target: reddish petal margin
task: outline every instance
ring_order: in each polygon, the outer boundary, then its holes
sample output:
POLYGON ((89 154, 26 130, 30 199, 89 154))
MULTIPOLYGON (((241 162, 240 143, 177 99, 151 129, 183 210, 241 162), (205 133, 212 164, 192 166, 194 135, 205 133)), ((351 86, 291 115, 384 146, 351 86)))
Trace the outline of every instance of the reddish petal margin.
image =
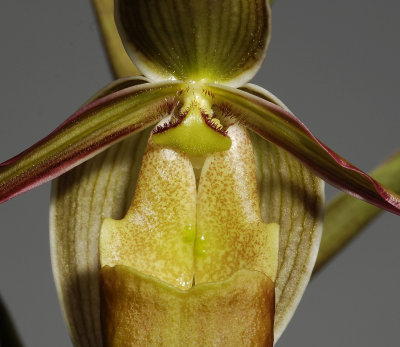
POLYGON ((269 101, 268 92, 263 93, 261 87, 251 94, 241 90, 211 84, 205 87, 204 93, 212 98, 213 109, 221 114, 235 119, 265 139, 271 141, 289 152, 306 165, 316 174, 329 183, 355 197, 366 201, 390 212, 400 215, 400 196, 384 187, 368 175, 344 159, 316 138, 303 123, 287 110, 269 101))
POLYGON ((83 107, 70 117, 49 135, 18 155, 0 164, 0 203, 53 179, 90 158, 133 133, 144 129, 154 124, 170 113, 177 103, 182 89, 182 84, 178 82, 167 82, 163 83, 146 83, 126 88, 101 98, 83 107))

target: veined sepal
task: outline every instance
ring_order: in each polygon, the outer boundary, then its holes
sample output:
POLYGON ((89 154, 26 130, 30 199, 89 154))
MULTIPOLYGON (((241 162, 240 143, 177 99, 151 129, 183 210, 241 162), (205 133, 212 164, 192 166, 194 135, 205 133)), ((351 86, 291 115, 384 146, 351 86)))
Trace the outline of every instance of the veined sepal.
POLYGON ((116 21, 118 29, 127 52, 142 73, 154 81, 171 80, 198 81, 203 82, 220 83, 236 87, 248 82, 257 72, 265 56, 269 40, 270 18, 268 0, 247 0, 209 1, 185 0, 116 0, 116 21))

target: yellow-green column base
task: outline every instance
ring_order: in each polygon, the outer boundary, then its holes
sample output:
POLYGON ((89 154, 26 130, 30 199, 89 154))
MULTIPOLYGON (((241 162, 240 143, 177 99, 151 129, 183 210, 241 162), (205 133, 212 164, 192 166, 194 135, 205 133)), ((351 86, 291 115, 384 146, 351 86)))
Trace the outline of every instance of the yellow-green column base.
POLYGON ((265 275, 256 271, 240 270, 227 280, 214 283, 201 284, 188 290, 180 290, 153 277, 142 274, 127 266, 119 265, 114 267, 104 266, 101 271, 103 302, 102 306, 104 333, 108 347, 128 346, 273 346, 274 288, 274 283, 265 275))

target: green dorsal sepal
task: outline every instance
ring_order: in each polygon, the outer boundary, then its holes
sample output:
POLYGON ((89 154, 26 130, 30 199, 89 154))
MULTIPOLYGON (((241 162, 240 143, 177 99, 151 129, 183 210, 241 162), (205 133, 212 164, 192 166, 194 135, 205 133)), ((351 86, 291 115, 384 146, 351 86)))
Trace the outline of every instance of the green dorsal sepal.
POLYGON ((178 150, 192 156, 202 156, 217 152, 228 150, 232 144, 231 140, 227 135, 218 119, 211 117, 200 105, 197 101, 193 101, 184 110, 180 115, 165 125, 156 127, 153 133, 153 141, 157 144, 178 150))

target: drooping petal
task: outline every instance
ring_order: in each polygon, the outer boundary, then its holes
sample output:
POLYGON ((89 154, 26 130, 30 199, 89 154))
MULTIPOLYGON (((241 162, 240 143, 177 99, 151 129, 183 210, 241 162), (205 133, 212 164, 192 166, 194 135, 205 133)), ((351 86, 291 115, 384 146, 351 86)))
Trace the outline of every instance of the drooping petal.
POLYGON ((117 0, 116 5, 116 22, 127 52, 143 74, 155 81, 174 79, 189 81, 205 81, 225 84, 235 87, 242 85, 253 77, 264 59, 269 38, 269 30, 270 22, 268 0, 229 0, 209 1, 187 0, 117 0))
POLYGON ((151 82, 149 79, 143 76, 131 76, 129 77, 125 77, 119 78, 110 83, 106 86, 93 95, 83 106, 86 106, 95 101, 110 94, 123 90, 123 89, 151 82))
POLYGON ((68 327, 74 346, 89 347, 103 347, 102 340, 100 313, 99 267, 99 234, 103 217, 119 219, 124 216, 130 204, 135 187, 145 146, 149 136, 149 130, 134 135, 84 163, 53 181, 50 214, 50 238, 52 263, 54 278, 64 317, 68 327))
POLYGON ((169 114, 176 104, 179 91, 183 84, 170 82, 155 84, 142 84, 124 89, 97 100, 76 112, 48 136, 12 159, 0 164, 0 203, 50 180, 58 176, 133 133, 150 126, 169 114))
POLYGON ((254 94, 227 87, 212 85, 207 85, 204 92, 212 96, 214 109, 227 117, 233 117, 262 137, 282 147, 308 166, 316 174, 333 185, 360 199, 364 200, 390 212, 400 215, 400 197, 384 187, 365 173, 348 162, 316 138, 301 121, 300 121, 289 111, 269 101, 267 97, 263 96, 262 88, 253 88, 254 94))

